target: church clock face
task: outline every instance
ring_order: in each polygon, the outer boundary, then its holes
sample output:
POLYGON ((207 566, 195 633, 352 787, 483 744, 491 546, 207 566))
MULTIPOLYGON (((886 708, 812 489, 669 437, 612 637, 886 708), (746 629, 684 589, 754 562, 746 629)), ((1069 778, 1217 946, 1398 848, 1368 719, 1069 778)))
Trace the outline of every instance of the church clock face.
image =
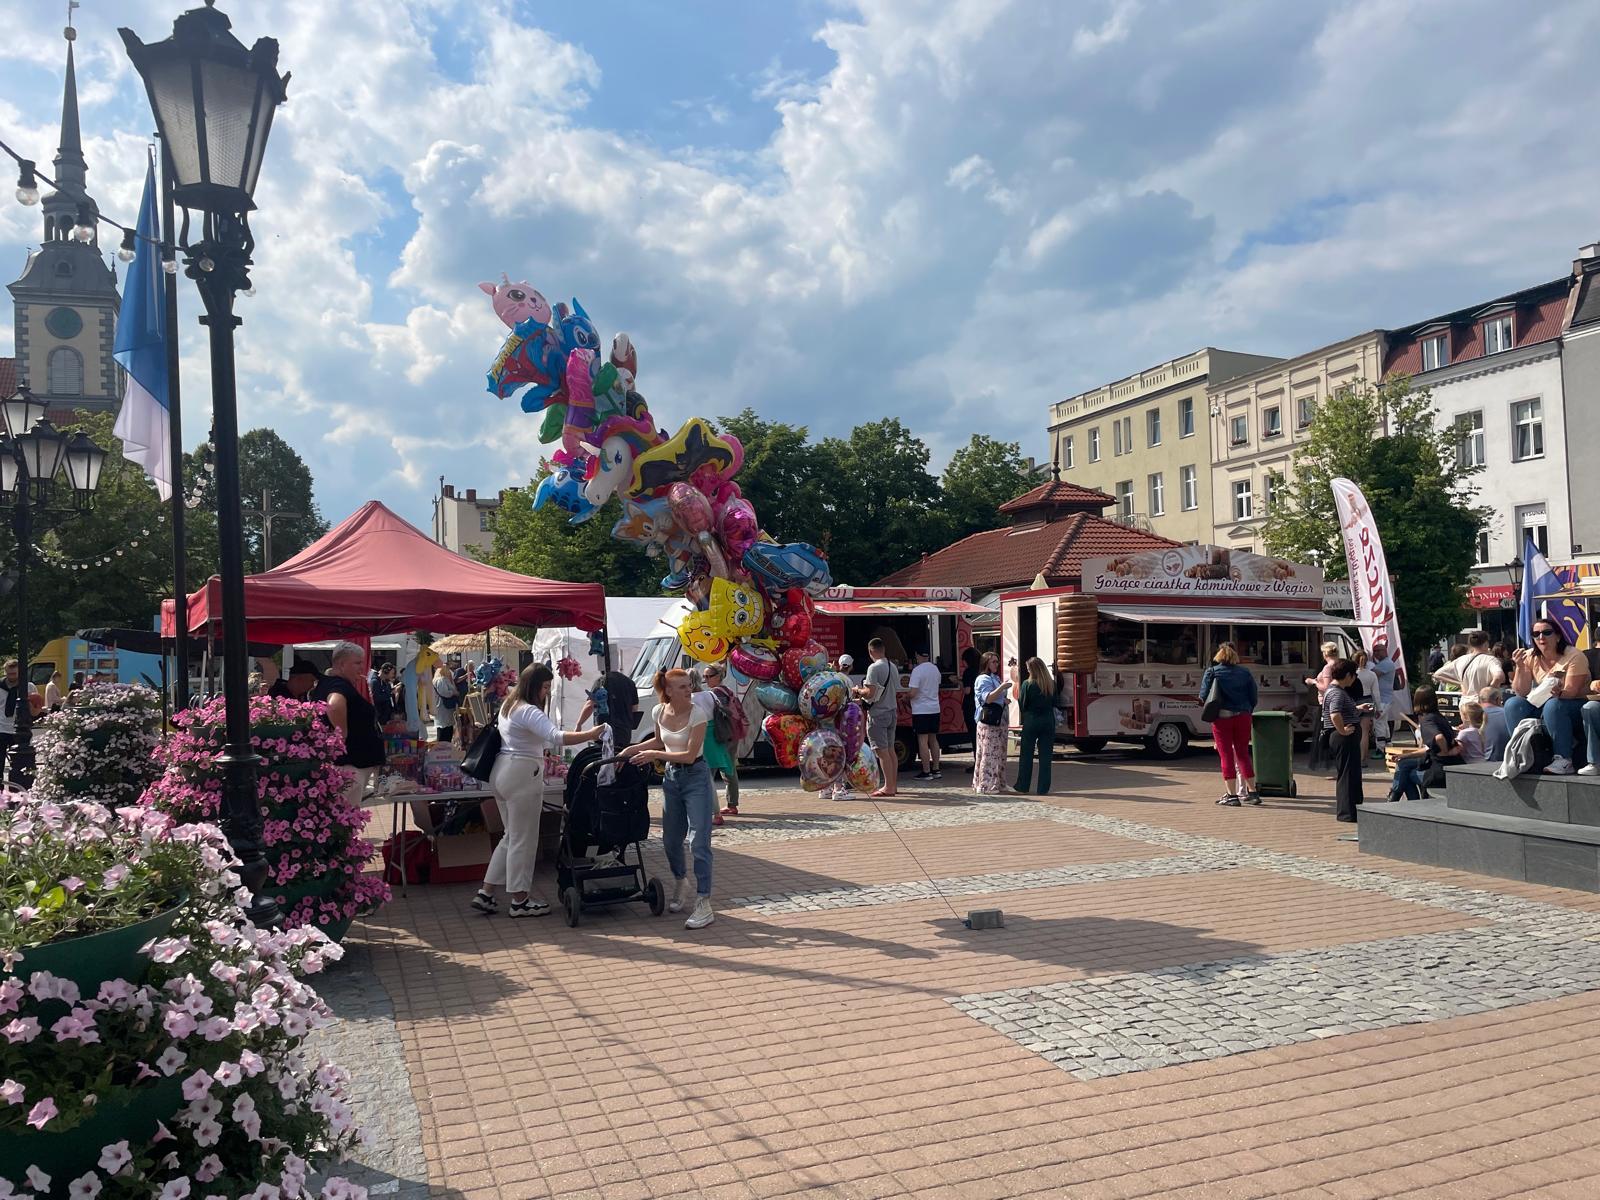
POLYGON ((51 335, 62 340, 71 340, 81 332, 83 325, 82 318, 74 309, 63 307, 56 307, 49 312, 45 319, 45 326, 51 335))

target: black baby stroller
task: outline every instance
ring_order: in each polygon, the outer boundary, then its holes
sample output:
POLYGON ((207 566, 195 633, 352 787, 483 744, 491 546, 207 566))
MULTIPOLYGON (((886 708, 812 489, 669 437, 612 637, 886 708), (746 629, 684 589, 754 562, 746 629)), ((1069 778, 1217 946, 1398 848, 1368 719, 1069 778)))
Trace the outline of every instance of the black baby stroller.
POLYGON ((640 900, 647 901, 653 915, 660 915, 665 909, 665 892, 659 880, 645 875, 642 845, 650 830, 647 777, 637 765, 617 758, 603 759, 597 745, 578 753, 568 773, 565 791, 565 808, 556 858, 559 894, 569 926, 578 926, 583 909, 640 900), (616 765, 614 781, 602 787, 598 781, 601 767, 616 765))

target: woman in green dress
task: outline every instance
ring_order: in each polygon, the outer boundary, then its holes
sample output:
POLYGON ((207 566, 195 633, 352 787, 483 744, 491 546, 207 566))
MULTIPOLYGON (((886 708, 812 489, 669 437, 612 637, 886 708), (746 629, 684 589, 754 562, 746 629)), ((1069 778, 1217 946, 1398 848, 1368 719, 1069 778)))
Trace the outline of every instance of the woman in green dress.
POLYGON ((1044 662, 1036 656, 1026 662, 1027 677, 1021 686, 1018 701, 1021 714, 1019 769, 1016 792, 1028 793, 1036 751, 1038 760, 1037 795, 1049 794, 1056 723, 1053 680, 1044 662))

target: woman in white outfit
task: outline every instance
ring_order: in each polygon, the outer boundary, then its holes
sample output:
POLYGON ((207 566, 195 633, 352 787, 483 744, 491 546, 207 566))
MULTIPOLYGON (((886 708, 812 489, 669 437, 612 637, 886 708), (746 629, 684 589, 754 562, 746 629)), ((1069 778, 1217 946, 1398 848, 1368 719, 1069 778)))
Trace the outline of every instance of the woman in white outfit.
MULTIPOLYGON (((495 759, 489 782, 504 825, 504 834, 493 853, 481 886, 471 903, 476 910, 490 915, 498 910, 497 890, 510 892, 510 917, 542 916, 550 911, 548 902, 530 897, 536 859, 544 789, 541 780, 545 752, 599 739, 604 726, 573 732, 562 732, 544 712, 554 676, 549 666, 541 664, 526 667, 499 710, 498 727, 503 746, 495 759)), ((590 716, 591 706, 586 705, 580 717, 580 724, 590 716)))

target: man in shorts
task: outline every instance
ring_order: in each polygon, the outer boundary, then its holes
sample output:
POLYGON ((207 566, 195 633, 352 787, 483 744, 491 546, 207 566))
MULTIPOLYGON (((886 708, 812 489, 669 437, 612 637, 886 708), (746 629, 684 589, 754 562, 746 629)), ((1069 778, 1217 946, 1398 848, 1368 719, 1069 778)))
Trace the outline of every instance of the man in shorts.
POLYGON ((865 682, 854 691, 868 706, 867 734, 869 743, 875 750, 883 773, 884 785, 872 793, 873 797, 885 798, 896 796, 897 762, 894 746, 897 721, 898 671, 887 656, 885 642, 880 638, 874 638, 867 643, 871 662, 865 676, 865 682))

